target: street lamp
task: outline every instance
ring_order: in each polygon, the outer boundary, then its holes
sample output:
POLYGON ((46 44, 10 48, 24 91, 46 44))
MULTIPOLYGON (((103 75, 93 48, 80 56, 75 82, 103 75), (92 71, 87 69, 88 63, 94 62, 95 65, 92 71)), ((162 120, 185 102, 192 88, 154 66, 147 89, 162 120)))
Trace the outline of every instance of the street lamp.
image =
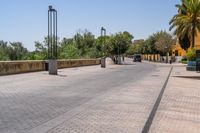
POLYGON ((101 67, 104 68, 106 67, 106 57, 105 53, 106 49, 105 47, 106 43, 106 29, 103 27, 101 27, 101 40, 103 48, 103 57, 101 59, 101 67))
POLYGON ((49 69, 49 74, 53 75, 57 75, 57 12, 50 4, 48 12, 48 59, 49 67, 48 65, 49 69))

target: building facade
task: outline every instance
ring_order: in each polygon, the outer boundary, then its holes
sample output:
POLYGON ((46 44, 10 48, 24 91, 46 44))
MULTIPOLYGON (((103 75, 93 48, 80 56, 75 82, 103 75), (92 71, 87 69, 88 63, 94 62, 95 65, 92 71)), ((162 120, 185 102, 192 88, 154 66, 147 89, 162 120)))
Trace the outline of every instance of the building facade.
MULTIPOLYGON (((173 56, 183 56, 181 57, 186 56, 186 51, 185 50, 181 48, 180 44, 177 42, 179 41, 177 41, 175 46, 173 50, 172 49, 173 56)), ((195 46, 194 47, 198 50, 200 50, 200 32, 198 32, 196 37, 195 38, 195 46)), ((188 49, 191 49, 192 45, 191 47, 188 49)))

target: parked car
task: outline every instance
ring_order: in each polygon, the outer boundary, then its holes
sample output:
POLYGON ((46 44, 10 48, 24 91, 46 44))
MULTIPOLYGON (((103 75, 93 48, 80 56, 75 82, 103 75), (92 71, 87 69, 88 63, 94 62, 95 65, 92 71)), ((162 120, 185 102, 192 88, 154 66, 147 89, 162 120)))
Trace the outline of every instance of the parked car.
POLYGON ((141 62, 141 55, 139 54, 135 54, 133 57, 133 61, 136 62, 141 62))

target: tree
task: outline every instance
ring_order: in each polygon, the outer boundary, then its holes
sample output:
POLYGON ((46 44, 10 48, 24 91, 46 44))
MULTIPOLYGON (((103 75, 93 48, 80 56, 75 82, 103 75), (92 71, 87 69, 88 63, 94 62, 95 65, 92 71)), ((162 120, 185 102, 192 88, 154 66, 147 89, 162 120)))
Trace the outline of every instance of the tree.
POLYGON ((158 38, 158 34, 157 33, 153 33, 155 34, 150 35, 143 43, 139 45, 138 49, 140 52, 140 54, 153 54, 154 56, 153 55, 153 60, 155 60, 155 54, 157 54, 160 52, 156 49, 156 45, 155 44, 158 38))
POLYGON ((77 33, 74 37, 74 41, 75 45, 79 50, 80 52, 80 54, 83 58, 84 56, 88 57, 87 53, 88 51, 88 49, 90 49, 94 47, 95 45, 95 36, 90 32, 86 30, 81 33, 81 31, 77 33))
MULTIPOLYGON (((75 58, 98 58, 103 56, 104 53, 107 56, 118 55, 120 52, 120 54, 124 54, 127 50, 132 42, 133 36, 129 33, 125 31, 126 32, 120 32, 116 34, 110 36, 106 36, 105 39, 106 41, 104 45, 102 45, 102 38, 100 37, 99 36, 96 40, 94 35, 90 32, 86 30, 82 31, 80 31, 72 38, 64 38, 60 43, 58 38, 58 41, 57 39, 58 44, 57 49, 58 47, 58 58, 61 59, 66 58, 64 59, 75 58)), ((10 45, 7 45, 7 42, 0 41, 0 60, 19 60, 23 59, 36 60, 44 60, 48 59, 48 39, 49 38, 45 37, 43 42, 35 41, 35 49, 33 52, 29 52, 25 47, 24 48, 21 42, 11 42, 10 45)))
MULTIPOLYGON (((44 44, 38 41, 33 42, 35 43, 35 51, 31 53, 34 55, 31 55, 31 58, 34 60, 46 60, 48 57, 47 53, 48 55, 47 50, 47 45, 45 43, 46 41, 45 42, 44 40, 44 44)), ((46 40, 46 37, 45 39, 46 40)))
POLYGON ((63 39, 61 43, 61 47, 59 49, 59 58, 62 59, 67 59, 74 58, 72 59, 78 58, 80 57, 80 53, 73 40, 73 38, 68 38, 70 39, 64 38, 63 39))
POLYGON ((71 44, 70 44, 68 45, 67 45, 64 47, 62 47, 63 49, 60 55, 60 58, 63 59, 75 59, 80 57, 79 52, 76 46, 75 48, 75 45, 71 44))
POLYGON ((0 60, 9 60, 8 49, 7 42, 4 42, 2 39, 0 42, 0 60))
POLYGON ((171 20, 169 24, 171 25, 170 30, 173 30, 171 29, 176 28, 174 32, 175 36, 176 34, 178 38, 182 39, 186 36, 188 36, 190 39, 192 43, 192 47, 196 46, 195 45, 195 37, 200 30, 200 0, 183 0, 182 3, 182 5, 176 5, 179 11, 171 20))
POLYGON ((111 37, 109 36, 105 36, 105 42, 103 45, 103 40, 104 38, 100 36, 96 39, 95 43, 96 55, 97 58, 102 57, 103 57, 103 53, 105 56, 109 56, 111 52, 112 48, 112 46, 110 44, 111 37))
POLYGON ((133 44, 131 45, 126 52, 127 55, 141 54, 146 54, 147 53, 146 50, 147 47, 145 46, 147 46, 144 41, 140 42, 137 42, 139 43, 133 44))
POLYGON ((9 58, 12 60, 22 60, 27 59, 25 58, 28 53, 27 47, 26 49, 21 42, 10 42, 10 47, 9 45, 8 50, 9 58))
POLYGON ((156 45, 156 49, 164 54, 164 55, 172 50, 174 46, 175 42, 175 40, 174 40, 172 35, 164 31, 160 31, 162 32, 158 32, 157 35, 158 36, 157 40, 155 44, 156 45))
POLYGON ((137 53, 139 53, 137 49, 137 45, 131 45, 126 52, 127 55, 133 55, 137 53))
POLYGON ((156 33, 153 34, 146 39, 145 42, 145 46, 146 46, 144 50, 143 51, 144 53, 149 54, 155 54, 159 53, 157 49, 156 50, 156 45, 155 44, 158 38, 158 34, 156 33))
POLYGON ((168 53, 172 50, 175 45, 174 46, 175 42, 172 36, 172 35, 164 31, 164 32, 162 31, 157 33, 157 38, 158 36, 156 43, 155 42, 156 48, 157 50, 163 53, 163 55, 166 55, 166 62, 168 62, 168 53))
POLYGON ((128 49, 132 42, 133 36, 129 33, 125 31, 126 32, 120 32, 116 34, 111 36, 110 40, 109 44, 110 43, 109 45, 111 45, 111 49, 110 53, 113 55, 117 55, 124 54, 128 49))

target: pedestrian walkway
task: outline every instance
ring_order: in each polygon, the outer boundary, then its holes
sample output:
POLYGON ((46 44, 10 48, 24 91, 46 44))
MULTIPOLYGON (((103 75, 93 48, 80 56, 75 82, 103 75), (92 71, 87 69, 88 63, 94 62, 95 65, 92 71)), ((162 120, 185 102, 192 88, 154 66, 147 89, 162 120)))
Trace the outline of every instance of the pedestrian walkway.
POLYGON ((173 64, 173 70, 166 88, 160 104, 156 114, 149 132, 152 133, 199 133, 200 131, 200 73, 188 71, 187 72, 185 66, 180 64, 173 64))
POLYGON ((59 70, 59 75, 55 76, 48 75, 47 72, 41 72, 4 76, 0 76, 0 132, 3 133, 141 133, 165 82, 169 73, 171 67, 174 66, 159 106, 152 123, 149 132, 154 133, 199 133, 200 129, 200 73, 186 71, 185 65, 179 64, 174 64, 152 63, 147 62, 139 63, 133 63, 131 60, 122 65, 110 65, 103 69, 99 66, 92 66, 76 68, 62 69, 59 70))
POLYGON ((29 133, 45 133, 43 132, 52 133, 140 133, 142 130, 146 121, 147 120, 155 102, 160 92, 169 72, 170 67, 158 67, 154 71, 146 75, 146 77, 133 83, 129 83, 121 85, 106 93, 101 95, 94 99, 66 113, 39 126, 32 129, 29 133))

